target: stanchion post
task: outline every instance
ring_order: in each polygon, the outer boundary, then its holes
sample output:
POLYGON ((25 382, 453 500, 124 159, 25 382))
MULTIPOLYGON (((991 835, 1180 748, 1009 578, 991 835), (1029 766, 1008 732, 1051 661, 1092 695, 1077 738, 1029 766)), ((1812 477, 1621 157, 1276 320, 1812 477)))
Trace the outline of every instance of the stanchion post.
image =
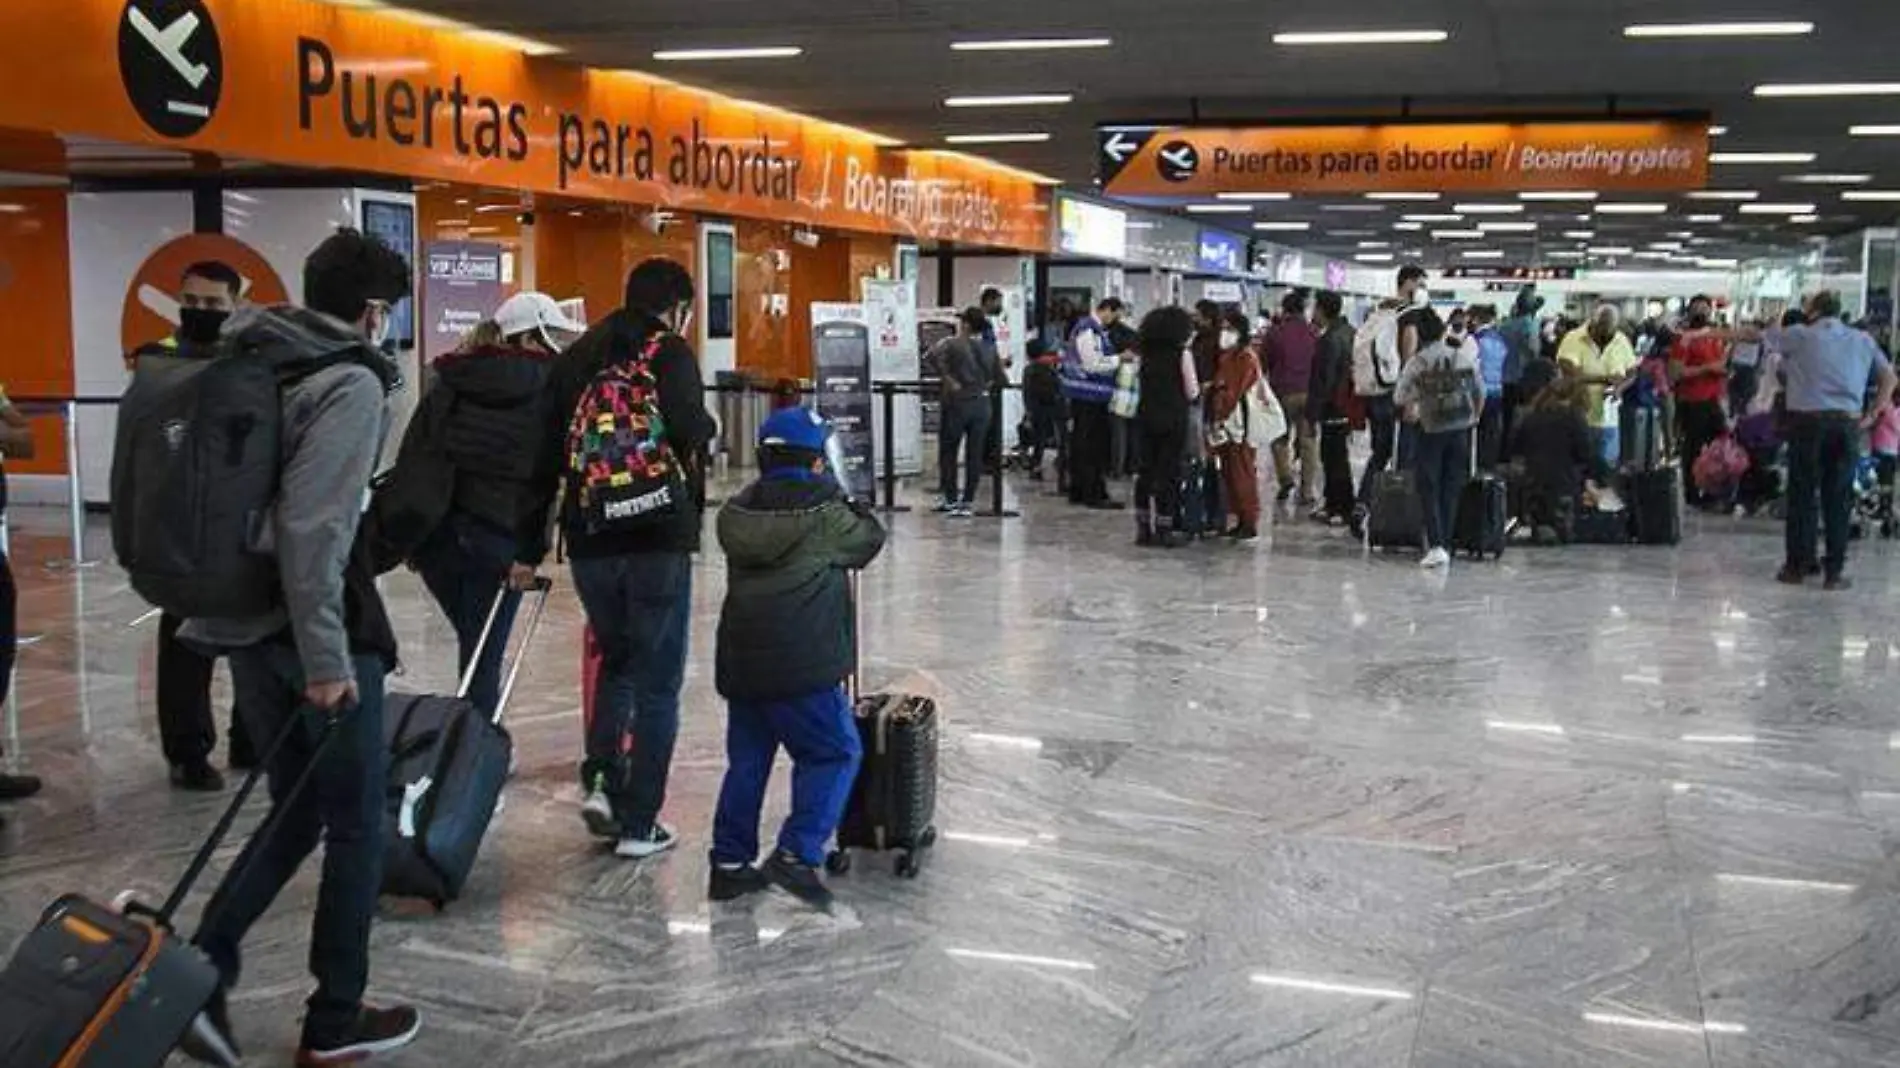
POLYGON ((904 513, 912 510, 907 506, 897 505, 895 499, 896 486, 895 441, 895 405, 896 383, 882 382, 873 387, 881 394, 883 433, 881 464, 881 479, 883 491, 883 503, 876 511, 888 514, 904 513))
MULTIPOLYGON (((999 387, 992 390, 990 395, 991 409, 991 425, 997 429, 998 452, 996 469, 992 474, 991 509, 977 514, 987 518, 1009 519, 1019 517, 1021 512, 1005 508, 1003 480, 1006 467, 1003 444, 1006 438, 1006 431, 1002 426, 1004 415, 1004 392, 1007 387, 999 387)), ((984 443, 972 447, 987 447, 984 443)))
POLYGON ((78 421, 79 407, 76 400, 68 399, 63 405, 65 444, 69 501, 69 522, 72 553, 71 565, 75 567, 87 566, 84 548, 84 502, 81 485, 78 421))

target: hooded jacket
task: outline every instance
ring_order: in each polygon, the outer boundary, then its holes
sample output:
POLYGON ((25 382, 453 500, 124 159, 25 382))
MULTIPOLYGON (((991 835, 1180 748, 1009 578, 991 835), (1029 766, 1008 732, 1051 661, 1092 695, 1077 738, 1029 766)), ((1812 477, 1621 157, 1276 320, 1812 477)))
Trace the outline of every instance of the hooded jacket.
POLYGON ((727 592, 717 632, 716 679, 718 692, 729 700, 764 701, 798 698, 833 687, 856 670, 857 639, 847 571, 866 567, 882 550, 886 532, 870 513, 853 505, 831 477, 794 470, 769 473, 726 504, 717 517, 717 532, 728 566, 727 592))
POLYGON ((451 354, 434 361, 437 383, 424 405, 441 405, 440 443, 455 470, 452 508, 511 532, 516 531, 529 507, 529 494, 540 427, 538 408, 553 364, 553 357, 537 350, 510 346, 487 346, 451 354))

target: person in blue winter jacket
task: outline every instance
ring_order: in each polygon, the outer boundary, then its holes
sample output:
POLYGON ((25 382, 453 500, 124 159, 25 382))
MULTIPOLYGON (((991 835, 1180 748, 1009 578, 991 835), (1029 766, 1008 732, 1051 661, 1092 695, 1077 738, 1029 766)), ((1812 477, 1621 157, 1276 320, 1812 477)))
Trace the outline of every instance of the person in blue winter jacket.
POLYGON ((1506 372, 1511 350, 1508 340, 1497 326, 1497 307, 1488 304, 1471 306, 1468 310, 1473 339, 1476 343, 1480 375, 1485 390, 1485 400, 1478 428, 1479 467, 1483 470, 1493 469, 1502 463, 1506 436, 1506 372))
POLYGON ((728 902, 774 885, 819 908, 828 908, 832 897, 818 872, 842 816, 862 757, 861 742, 844 681, 856 671, 857 639, 848 572, 867 566, 882 550, 886 532, 865 506, 848 498, 827 462, 828 424, 806 408, 790 408, 772 414, 759 430, 760 478, 720 510, 716 530, 728 564, 728 588, 717 634, 716 684, 728 704, 727 769, 716 809, 709 897, 728 902), (761 809, 775 758, 781 745, 793 760, 792 807, 771 857, 758 866, 761 809))

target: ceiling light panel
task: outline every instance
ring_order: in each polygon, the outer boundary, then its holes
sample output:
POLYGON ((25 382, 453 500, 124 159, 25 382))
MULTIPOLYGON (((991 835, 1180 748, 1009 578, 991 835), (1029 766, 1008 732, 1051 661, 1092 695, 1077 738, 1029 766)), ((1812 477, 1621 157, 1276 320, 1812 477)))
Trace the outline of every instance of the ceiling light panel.
POLYGON ((662 50, 652 53, 655 61, 668 62, 718 61, 793 58, 803 55, 803 48, 795 46, 767 46, 761 47, 705 48, 662 50))
POLYGON ((1274 202, 1291 200, 1292 194, 1284 192, 1221 192, 1215 194, 1217 200, 1248 202, 1274 202))
POLYGON ((1791 215, 1813 214, 1817 206, 1811 203, 1790 203, 1759 202, 1740 205, 1739 211, 1746 214, 1791 215))
POLYGON ((1302 221, 1262 221, 1253 223, 1254 230, 1265 232, 1301 232, 1310 230, 1312 224, 1302 221))
POLYGON ((969 52, 1065 50, 1098 49, 1112 47, 1113 39, 1106 37, 1077 37, 1067 38, 1051 37, 961 41, 951 43, 952 51, 969 52))
POLYGON ((1628 25, 1624 29, 1624 36, 1632 38, 1703 38, 1781 36, 1798 36, 1813 33, 1815 23, 1804 21, 1736 21, 1724 22, 1628 25))
POLYGON ((1244 214, 1251 213, 1254 209, 1247 204, 1233 203, 1198 203, 1185 205, 1185 211, 1192 214, 1244 214))
POLYGON ((1433 192, 1372 192, 1365 194, 1366 199, 1378 201, 1416 201, 1425 202, 1436 201, 1441 198, 1441 194, 1433 192))
POLYGON ((1595 201, 1600 194, 1590 191, 1528 191, 1517 194, 1522 201, 1540 202, 1583 201, 1595 201))
POLYGON ((1659 203, 1607 203, 1596 205, 1595 212, 1599 214, 1620 214, 1643 215, 1663 214, 1667 212, 1669 206, 1659 203))
POLYGON ((1818 97, 1900 95, 1900 82, 1856 82, 1852 83, 1811 83, 1765 84, 1756 86, 1753 93, 1758 97, 1818 97))
POLYGON ((945 99, 944 106, 954 108, 1015 107, 1022 106, 1059 106, 1073 102, 1074 94, 1062 93, 1045 93, 1041 94, 1017 94, 954 96, 945 99))
POLYGON ((1842 200, 1869 202, 1887 202, 1900 201, 1900 190, 1855 190, 1842 193, 1842 200))
POLYGON ((1461 203, 1454 206, 1455 211, 1466 214, 1521 214, 1525 209, 1522 204, 1510 203, 1499 204, 1487 203, 1461 203))
POLYGON ((1817 157, 1815 152, 1805 152, 1754 151, 1756 152, 1716 152, 1710 154, 1709 161, 1713 164, 1793 164, 1812 163, 1817 157))
POLYGON ((963 134, 949 135, 945 137, 946 143, 960 145, 1013 144, 1048 142, 1052 135, 1046 132, 1022 132, 1016 133, 963 134))
POLYGON ((1275 33, 1272 38, 1274 44, 1291 46, 1432 43, 1448 40, 1449 32, 1437 29, 1413 29, 1406 30, 1331 31, 1275 33))
POLYGON ((1757 199, 1760 195, 1758 191, 1746 190, 1701 190, 1689 192, 1685 195, 1690 199, 1701 200, 1746 201, 1757 199))
POLYGON ((1848 132, 1850 136, 1865 137, 1890 136, 1900 136, 1900 123, 1892 124, 1862 124, 1850 126, 1848 132))
POLYGON ((1855 185, 1870 182, 1873 178, 1872 174, 1828 173, 1815 173, 1784 176, 1783 181, 1808 184, 1855 185))

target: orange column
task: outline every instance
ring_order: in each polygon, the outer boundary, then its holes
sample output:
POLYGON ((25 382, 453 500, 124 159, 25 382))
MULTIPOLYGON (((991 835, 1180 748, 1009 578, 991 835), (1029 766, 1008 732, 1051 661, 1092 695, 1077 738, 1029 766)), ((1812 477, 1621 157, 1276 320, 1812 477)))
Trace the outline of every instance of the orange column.
MULTIPOLYGON (((7 324, 9 339, 0 360, 0 383, 12 397, 71 395, 74 384, 74 367, 67 203, 64 189, 23 188, 0 191, 0 321, 7 324)), ((62 423, 57 417, 34 417, 36 458, 9 462, 8 471, 19 474, 64 474, 65 458, 62 423)))

